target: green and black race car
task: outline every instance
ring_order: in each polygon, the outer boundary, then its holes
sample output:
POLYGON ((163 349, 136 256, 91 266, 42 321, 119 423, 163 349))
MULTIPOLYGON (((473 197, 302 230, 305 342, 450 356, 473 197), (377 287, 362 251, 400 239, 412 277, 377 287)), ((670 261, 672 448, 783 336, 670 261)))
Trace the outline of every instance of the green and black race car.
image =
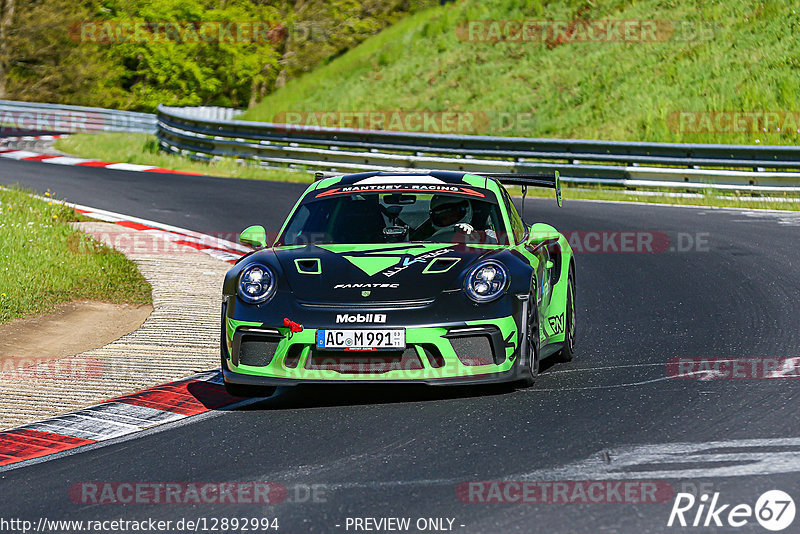
POLYGON ((371 172, 319 179, 306 190, 289 215, 274 243, 269 248, 263 226, 246 228, 239 240, 258 249, 239 260, 224 278, 221 351, 224 382, 229 393, 241 396, 264 395, 266 387, 304 383, 381 382, 387 383, 464 384, 506 382, 532 385, 542 358, 573 359, 575 338, 575 264, 572 250, 564 236, 545 223, 525 226, 502 183, 552 187, 561 205, 559 174, 487 176, 454 172, 433 172, 421 174, 371 172))

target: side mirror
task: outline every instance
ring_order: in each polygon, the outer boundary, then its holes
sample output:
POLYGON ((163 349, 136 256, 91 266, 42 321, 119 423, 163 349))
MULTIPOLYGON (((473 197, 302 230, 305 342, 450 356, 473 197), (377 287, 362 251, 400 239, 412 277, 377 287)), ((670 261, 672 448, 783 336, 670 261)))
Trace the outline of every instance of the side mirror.
POLYGON ((541 223, 536 223, 529 227, 528 242, 531 243, 539 243, 550 240, 559 239, 560 235, 558 231, 553 227, 547 224, 541 223))
POLYGON ((242 232, 239 238, 240 243, 251 246, 257 249, 266 247, 267 243, 266 232, 263 226, 255 225, 247 228, 242 232))

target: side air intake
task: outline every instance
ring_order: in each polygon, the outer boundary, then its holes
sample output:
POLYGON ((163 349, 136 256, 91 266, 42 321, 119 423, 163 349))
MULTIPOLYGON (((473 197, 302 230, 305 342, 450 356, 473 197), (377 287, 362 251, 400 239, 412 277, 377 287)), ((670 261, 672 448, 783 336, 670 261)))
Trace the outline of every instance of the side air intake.
POLYGON ((322 274, 321 262, 319 258, 311 258, 309 259, 296 259, 295 263, 298 273, 302 274, 317 275, 322 274))

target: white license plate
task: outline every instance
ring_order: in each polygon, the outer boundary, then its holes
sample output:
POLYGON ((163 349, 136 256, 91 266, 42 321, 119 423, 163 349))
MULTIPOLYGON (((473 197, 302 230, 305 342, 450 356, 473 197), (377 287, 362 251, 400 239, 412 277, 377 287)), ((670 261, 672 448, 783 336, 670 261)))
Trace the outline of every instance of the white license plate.
POLYGON ((405 329, 354 329, 352 330, 317 330, 316 347, 322 350, 404 350, 406 346, 405 329))

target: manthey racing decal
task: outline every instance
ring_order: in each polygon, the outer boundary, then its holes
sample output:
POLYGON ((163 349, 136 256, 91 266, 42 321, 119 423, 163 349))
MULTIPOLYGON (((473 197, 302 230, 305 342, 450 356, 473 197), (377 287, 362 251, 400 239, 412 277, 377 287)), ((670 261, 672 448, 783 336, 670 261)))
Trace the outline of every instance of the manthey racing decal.
MULTIPOLYGON (((426 265, 431 261, 454 251, 450 244, 416 244, 418 245, 382 246, 353 251, 351 247, 320 245, 320 248, 336 253, 340 253, 342 257, 371 277, 380 274, 386 278, 390 278, 398 273, 415 265, 426 265)), ((334 288, 356 287, 356 284, 341 284, 334 288)), ((363 284, 365 288, 383 287, 379 284, 363 284)))
POLYGON ((423 193, 442 193, 459 194, 472 197, 480 198, 484 198, 485 194, 468 187, 449 185, 407 184, 392 184, 390 185, 353 185, 330 189, 316 194, 314 198, 322 198, 339 195, 350 194, 355 194, 369 192, 385 192, 389 193, 394 192, 423 193))
POLYGON ((472 188, 446 182, 434 177, 393 177, 377 176, 364 179, 349 185, 327 189, 316 194, 314 198, 322 198, 346 194, 355 194, 369 192, 398 192, 423 193, 434 193, 441 192, 462 195, 479 198, 485 198, 485 194, 472 188))

